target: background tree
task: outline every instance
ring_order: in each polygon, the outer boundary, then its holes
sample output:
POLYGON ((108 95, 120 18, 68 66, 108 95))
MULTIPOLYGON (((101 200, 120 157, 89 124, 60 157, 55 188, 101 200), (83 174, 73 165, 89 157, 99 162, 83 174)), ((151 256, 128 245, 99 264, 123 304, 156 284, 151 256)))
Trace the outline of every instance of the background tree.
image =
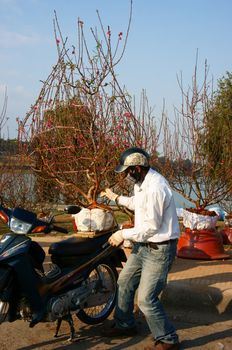
POLYGON ((4 200, 4 189, 6 185, 6 160, 5 162, 6 151, 5 147, 3 147, 4 142, 3 133, 3 128, 5 127, 7 120, 6 114, 7 108, 7 93, 5 90, 5 92, 2 109, 0 115, 0 205, 2 205, 4 200))
POLYGON ((30 163, 39 185, 48 184, 40 190, 46 192, 50 189, 53 195, 59 193, 59 199, 77 203, 83 206, 96 205, 99 194, 106 186, 120 186, 120 179, 117 185, 113 170, 122 151, 131 146, 138 146, 146 148, 150 154, 156 156, 158 137, 155 121, 148 103, 145 92, 142 92, 139 108, 139 113, 136 112, 135 103, 124 87, 119 84, 115 69, 124 55, 130 26, 132 9, 131 5, 127 30, 125 36, 121 31, 114 37, 109 25, 106 30, 97 11, 100 29, 91 30, 93 42, 93 50, 89 48, 84 31, 84 24, 82 20, 78 19, 78 43, 76 47, 67 48, 67 39, 63 38, 56 16, 54 22, 54 29, 58 55, 58 60, 51 73, 43 85, 37 100, 23 121, 19 121, 19 139, 21 143, 21 155, 30 163))
MULTIPOLYGON (((217 148, 216 142, 220 142, 224 143, 223 136, 216 133, 217 127, 210 119, 215 111, 213 95, 212 83, 208 81, 208 67, 206 62, 203 82, 199 84, 197 77, 198 64, 196 60, 196 64, 191 86, 186 91, 183 86, 182 77, 178 78, 179 85, 181 90, 182 102, 180 110, 175 109, 175 119, 174 123, 169 122, 167 116, 163 125, 164 142, 163 143, 163 157, 160 166, 161 170, 167 177, 173 189, 197 207, 204 208, 209 205, 221 202, 228 194, 228 188, 224 176, 224 166, 222 167, 225 155, 222 155, 217 148), (220 141, 216 140, 220 135, 220 141)), ((227 153, 231 160, 231 154, 227 153)))
POLYGON ((228 192, 221 204, 227 211, 231 212, 232 200, 232 128, 232 73, 227 72, 226 76, 218 80, 218 88, 214 94, 212 103, 209 110, 207 111, 205 121, 205 132, 203 140, 204 151, 208 160, 215 172, 219 171, 223 181, 227 185, 228 192))
POLYGON ((7 101, 8 103, 7 91, 5 91, 3 106, 0 115, 0 205, 11 207, 20 206, 26 206, 30 208, 35 204, 35 198, 33 190, 34 186, 34 183, 31 176, 27 171, 25 163, 21 163, 21 159, 18 155, 18 145, 17 140, 9 140, 9 138, 6 138, 4 131, 7 127, 8 118, 7 115, 7 101))

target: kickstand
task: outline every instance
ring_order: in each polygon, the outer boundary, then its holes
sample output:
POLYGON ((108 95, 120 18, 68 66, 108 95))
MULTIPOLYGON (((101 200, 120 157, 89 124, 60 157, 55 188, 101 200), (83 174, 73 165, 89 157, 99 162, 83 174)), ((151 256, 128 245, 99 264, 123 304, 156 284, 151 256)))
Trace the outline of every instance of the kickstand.
POLYGON ((73 319, 71 314, 69 314, 65 316, 61 318, 60 317, 57 321, 56 330, 54 337, 58 337, 58 333, 62 322, 63 320, 68 322, 70 329, 70 338, 67 340, 71 342, 74 341, 75 335, 75 331, 73 319))
POLYGON ((62 322, 62 318, 59 318, 57 321, 56 326, 56 330, 54 336, 54 337, 58 337, 58 333, 62 322))
POLYGON ((70 338, 67 340, 71 342, 74 340, 75 336, 75 331, 73 319, 71 314, 68 314, 65 318, 65 320, 69 323, 70 329, 70 338))

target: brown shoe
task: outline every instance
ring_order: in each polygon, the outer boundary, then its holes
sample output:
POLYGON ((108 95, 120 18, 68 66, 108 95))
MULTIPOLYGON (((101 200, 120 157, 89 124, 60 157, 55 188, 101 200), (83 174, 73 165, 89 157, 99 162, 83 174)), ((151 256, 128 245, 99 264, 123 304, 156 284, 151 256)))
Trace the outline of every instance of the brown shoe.
POLYGON ((173 343, 175 344, 165 343, 160 341, 156 341, 154 345, 150 346, 144 348, 144 350, 180 350, 180 343, 173 343))
POLYGON ((134 336, 138 334, 137 328, 136 327, 128 328, 119 328, 114 324, 111 328, 103 330, 101 333, 102 336, 105 337, 130 337, 134 336))

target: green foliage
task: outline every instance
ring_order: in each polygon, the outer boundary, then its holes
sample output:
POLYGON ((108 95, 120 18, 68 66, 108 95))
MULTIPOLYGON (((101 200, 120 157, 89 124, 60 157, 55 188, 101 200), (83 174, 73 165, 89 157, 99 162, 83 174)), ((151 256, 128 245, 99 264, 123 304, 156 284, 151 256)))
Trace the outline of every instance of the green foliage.
POLYGON ((203 149, 208 159, 209 167, 220 179, 227 182, 226 183, 230 192, 232 188, 232 170, 231 172, 232 164, 232 123, 232 73, 227 72, 227 75, 218 81, 218 88, 214 95, 212 104, 206 114, 205 118, 205 123, 206 127, 204 135, 203 149))

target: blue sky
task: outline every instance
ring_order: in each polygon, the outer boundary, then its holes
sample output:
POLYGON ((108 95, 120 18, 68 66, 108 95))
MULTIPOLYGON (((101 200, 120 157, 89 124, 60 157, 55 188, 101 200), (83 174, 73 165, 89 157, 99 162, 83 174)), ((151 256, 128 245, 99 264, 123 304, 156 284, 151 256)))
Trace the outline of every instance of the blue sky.
MULTIPOLYGON (((232 9, 232 0, 134 0, 132 23, 127 48, 123 59, 117 69, 121 82, 125 84, 130 93, 138 99, 142 89, 146 89, 150 105, 154 107, 154 112, 157 116, 161 115, 164 98, 166 102, 166 109, 171 119, 173 112, 173 105, 178 106, 181 102, 181 96, 177 81, 177 74, 182 73, 185 83, 191 85, 197 49, 199 57, 199 81, 203 75, 205 58, 210 67, 210 73, 213 77, 215 82, 228 71, 232 72, 232 43, 231 39, 232 25, 231 17, 232 9)), ((104 26, 110 25, 112 33, 116 36, 120 32, 125 33, 128 19, 129 7, 129 0, 4 0, 0 0, 0 112, 2 107, 5 88, 7 88, 8 102, 7 115, 9 119, 8 126, 10 137, 16 137, 17 133, 16 117, 23 119, 26 113, 37 97, 42 86, 40 80, 46 79, 57 59, 53 28, 54 10, 57 14, 63 35, 68 37, 70 45, 77 43, 77 21, 78 17, 83 20, 86 33, 90 32, 88 28, 99 26, 96 10, 99 10, 104 26)))

